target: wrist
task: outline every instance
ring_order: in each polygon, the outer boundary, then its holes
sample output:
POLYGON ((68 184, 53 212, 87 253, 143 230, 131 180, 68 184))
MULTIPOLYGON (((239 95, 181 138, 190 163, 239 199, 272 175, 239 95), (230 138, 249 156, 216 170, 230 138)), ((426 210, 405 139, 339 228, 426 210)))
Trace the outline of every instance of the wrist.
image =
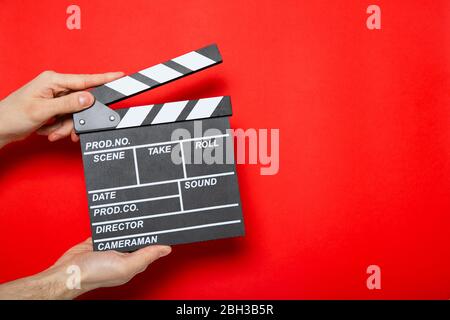
POLYGON ((84 293, 88 291, 84 289, 81 285, 81 280, 77 279, 77 275, 73 273, 70 269, 63 266, 54 266, 36 275, 35 285, 49 293, 49 299, 66 300, 73 299, 84 293))
POLYGON ((5 111, 4 100, 0 101, 0 149, 11 142, 11 141, 8 137, 7 133, 2 131, 7 127, 5 121, 6 118, 5 113, 6 109, 5 111))
POLYGON ((0 134, 0 149, 2 148, 9 143, 11 142, 0 134))
POLYGON ((0 300, 6 299, 11 300, 54 300, 73 299, 88 291, 67 285, 70 274, 66 272, 66 268, 61 267, 57 267, 52 267, 38 274, 13 281, 0 285, 0 300))

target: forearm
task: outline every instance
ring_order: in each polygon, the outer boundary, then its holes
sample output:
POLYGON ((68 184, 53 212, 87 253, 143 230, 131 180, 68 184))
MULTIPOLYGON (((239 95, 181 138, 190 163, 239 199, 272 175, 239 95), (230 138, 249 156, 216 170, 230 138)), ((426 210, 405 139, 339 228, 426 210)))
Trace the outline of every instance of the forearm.
POLYGON ((0 137, 0 150, 2 148, 7 144, 9 143, 5 140, 1 138, 3 137, 0 137))
POLYGON ((3 131, 4 126, 5 126, 3 122, 4 120, 3 113, 2 115, 4 108, 3 103, 4 102, 0 100, 0 149, 5 146, 8 142, 6 138, 5 134, 3 131))
POLYGON ((7 107, 6 102, 7 98, 3 100, 0 100, 0 149, 14 140, 13 134, 10 129, 11 125, 15 122, 14 119, 11 119, 11 113, 14 113, 7 107))
POLYGON ((66 284, 68 276, 62 268, 57 267, 53 267, 38 274, 13 281, 0 285, 0 300, 44 300, 67 299, 72 299, 85 292, 80 289, 69 289, 66 284))

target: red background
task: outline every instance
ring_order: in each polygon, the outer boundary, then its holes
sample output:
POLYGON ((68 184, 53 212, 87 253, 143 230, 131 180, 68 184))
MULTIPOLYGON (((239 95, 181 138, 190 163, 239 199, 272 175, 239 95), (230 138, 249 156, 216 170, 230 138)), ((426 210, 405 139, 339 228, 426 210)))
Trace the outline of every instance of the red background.
MULTIPOLYGON (((211 43, 217 42, 224 58, 224 64, 120 103, 122 107, 227 94, 232 96, 234 112, 231 122, 234 128, 280 128, 280 172, 273 176, 260 176, 260 165, 238 165, 238 171, 247 235, 241 238, 178 246, 169 257, 160 260, 125 286, 101 290, 88 294, 84 298, 181 298, 362 298, 450 298, 450 125, 450 32, 450 1, 419 1, 209 1, 75 1, 81 8, 82 29, 70 31, 66 27, 68 1, 27 1, 1 0, 0 5, 0 96, 5 96, 46 69, 75 73, 90 73, 121 70, 130 73, 211 43), (366 7, 377 3, 382 9, 382 30, 366 29, 366 7), (366 267, 372 264, 381 266, 382 290, 368 290, 366 286, 366 267)), ((81 157, 79 145, 67 141, 50 144, 42 137, 35 137, 0 150, 0 281, 6 281, 38 272, 52 264, 64 251, 90 235, 81 157)))

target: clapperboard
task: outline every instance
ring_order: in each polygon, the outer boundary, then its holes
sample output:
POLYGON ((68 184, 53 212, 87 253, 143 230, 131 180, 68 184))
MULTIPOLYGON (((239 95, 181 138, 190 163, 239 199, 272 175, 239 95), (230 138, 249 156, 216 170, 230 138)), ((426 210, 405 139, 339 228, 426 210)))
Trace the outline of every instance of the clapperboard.
POLYGON ((132 251, 153 244, 177 244, 240 236, 245 234, 233 152, 233 144, 228 117, 232 115, 230 97, 224 96, 143 106, 113 110, 108 105, 220 63, 222 58, 216 45, 211 45, 94 88, 90 91, 96 99, 92 107, 73 115, 76 131, 80 136, 94 250, 99 251, 107 250, 132 251))

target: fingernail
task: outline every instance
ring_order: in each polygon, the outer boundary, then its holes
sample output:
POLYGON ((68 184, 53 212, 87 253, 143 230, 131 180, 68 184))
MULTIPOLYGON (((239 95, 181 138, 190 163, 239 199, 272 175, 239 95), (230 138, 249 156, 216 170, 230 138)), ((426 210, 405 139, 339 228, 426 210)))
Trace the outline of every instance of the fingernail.
POLYGON ((80 106, 85 107, 86 107, 90 106, 91 102, 90 104, 90 98, 85 94, 81 94, 80 96, 79 94, 79 98, 78 96, 80 106))
POLYGON ((162 257, 166 256, 170 253, 171 253, 172 250, 170 246, 165 246, 164 248, 163 246, 159 252, 159 256, 162 257))
POLYGON ((60 139, 61 137, 60 135, 56 133, 52 133, 52 134, 48 136, 49 141, 52 142, 53 142, 60 139))

